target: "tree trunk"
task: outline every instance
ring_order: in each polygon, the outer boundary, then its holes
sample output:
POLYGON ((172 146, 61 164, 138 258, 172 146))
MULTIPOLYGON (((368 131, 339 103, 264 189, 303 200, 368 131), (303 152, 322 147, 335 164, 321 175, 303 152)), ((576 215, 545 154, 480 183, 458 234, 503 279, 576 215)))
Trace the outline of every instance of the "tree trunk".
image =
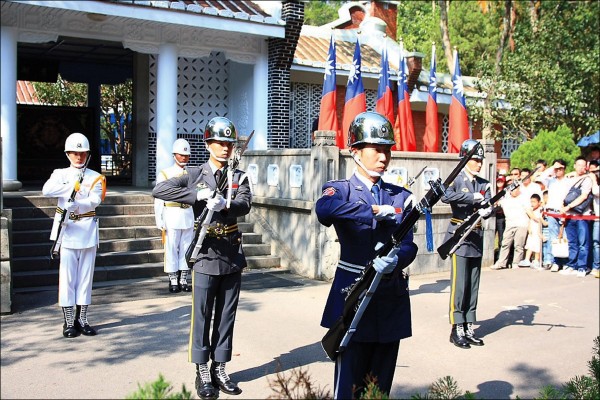
POLYGON ((501 72, 500 64, 503 56, 503 52, 512 28, 511 20, 512 12, 512 0, 505 0, 505 7, 502 28, 499 45, 496 55, 494 70, 495 71, 487 88, 486 93, 487 94, 483 101, 482 138, 486 144, 489 143, 493 143, 493 128, 494 120, 492 114, 492 102, 495 96, 495 89, 497 82, 497 80, 501 72))
POLYGON ((448 17, 447 0, 439 0, 440 12, 440 25, 442 40, 442 45, 450 74, 452 75, 454 71, 453 53, 449 36, 448 23, 448 17))

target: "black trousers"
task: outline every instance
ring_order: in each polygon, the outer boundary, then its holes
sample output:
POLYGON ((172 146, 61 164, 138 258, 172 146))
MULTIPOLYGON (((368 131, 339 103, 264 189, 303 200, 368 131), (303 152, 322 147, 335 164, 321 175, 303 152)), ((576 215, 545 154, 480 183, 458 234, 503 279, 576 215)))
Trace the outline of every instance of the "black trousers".
POLYGON ((464 257, 454 254, 452 257, 451 280, 451 288, 449 318, 451 324, 461 324, 467 322, 475 322, 479 288, 482 257, 464 257))
POLYGON ((193 283, 191 329, 189 347, 189 361, 193 363, 206 363, 211 359, 217 362, 227 362, 231 360, 232 354, 233 331, 241 284, 241 272, 224 275, 207 275, 193 271, 193 283), (214 320, 211 333, 211 322, 214 312, 214 320))

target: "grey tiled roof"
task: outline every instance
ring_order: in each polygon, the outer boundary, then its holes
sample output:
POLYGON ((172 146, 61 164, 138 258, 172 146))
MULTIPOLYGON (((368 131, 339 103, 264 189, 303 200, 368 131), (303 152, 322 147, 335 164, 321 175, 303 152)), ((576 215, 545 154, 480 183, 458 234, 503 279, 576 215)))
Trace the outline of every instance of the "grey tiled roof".
POLYGON ((244 21, 248 21, 273 25, 284 25, 284 21, 271 16, 256 4, 251 1, 238 0, 234 1, 221 0, 217 1, 213 0, 201 0, 197 1, 181 0, 155 1, 139 0, 105 0, 111 3, 126 4, 134 6, 146 7, 190 13, 210 15, 244 21))

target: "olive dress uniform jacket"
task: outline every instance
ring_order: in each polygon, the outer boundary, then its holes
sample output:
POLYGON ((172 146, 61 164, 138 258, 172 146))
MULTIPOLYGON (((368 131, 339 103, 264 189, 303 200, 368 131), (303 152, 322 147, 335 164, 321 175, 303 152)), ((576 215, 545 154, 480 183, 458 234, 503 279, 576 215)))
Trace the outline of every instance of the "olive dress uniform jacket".
MULTIPOLYGON (((323 327, 330 328, 342 314, 345 299, 345 295, 342 291, 354 282, 360 273, 344 269, 344 264, 351 264, 363 269, 375 256, 375 247, 378 242, 384 243, 388 241, 403 219, 413 207, 414 197, 411 192, 401 187, 381 181, 381 203, 394 206, 397 213, 394 220, 376 221, 371 208, 375 201, 370 190, 355 174, 349 180, 329 181, 322 186, 323 192, 316 204, 316 213, 320 223, 326 226, 333 225, 337 233, 341 249, 340 263, 337 268, 331 290, 326 304, 321 323, 323 327)), ((417 246, 413 242, 413 233, 411 229, 401 242, 401 249, 398 255, 398 264, 394 272, 383 277, 353 336, 353 341, 387 343, 411 336, 411 316, 407 277, 400 270, 408 265, 416 258, 417 246)))
MULTIPOLYGON (((247 266, 242 247, 242 233, 236 230, 221 237, 213 237, 207 234, 202 244, 198 258, 193 268, 197 272, 209 275, 224 275, 240 271, 247 266)), ((154 197, 167 201, 179 202, 193 206, 195 218, 200 214, 206 205, 206 201, 197 201, 197 191, 208 188, 215 191, 217 183, 208 162, 198 167, 186 167, 187 174, 157 183, 152 193, 154 197)), ((214 213, 209 225, 214 228, 218 224, 230 227, 237 224, 237 218, 248 214, 251 208, 251 190, 249 181, 245 173, 237 169, 233 174, 231 201, 229 208, 214 213)), ((224 197, 228 198, 225 192, 224 197)))
MULTIPOLYGON (((451 238, 459 225, 467 218, 478 210, 477 205, 483 200, 476 200, 474 193, 480 193, 487 202, 491 199, 491 187, 489 181, 476 175, 473 182, 464 170, 459 173, 454 181, 450 184, 441 198, 442 202, 451 204, 452 216, 444 239, 444 243, 451 238)), ((483 230, 479 223, 465 239, 455 253, 457 256, 468 257, 482 257, 483 243, 483 230)))

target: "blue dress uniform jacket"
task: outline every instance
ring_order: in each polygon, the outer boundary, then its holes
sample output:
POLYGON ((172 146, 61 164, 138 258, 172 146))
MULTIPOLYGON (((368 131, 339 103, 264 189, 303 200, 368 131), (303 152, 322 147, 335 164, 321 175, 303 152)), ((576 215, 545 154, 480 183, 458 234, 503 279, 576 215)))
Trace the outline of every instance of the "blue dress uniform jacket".
MULTIPOLYGON (((247 266, 242 247, 242 234, 237 230, 223 237, 210 237, 209 235, 205 238, 199 253, 198 259, 194 266, 194 270, 203 274, 212 275, 224 275, 240 271, 247 266)), ((193 206, 195 216, 199 216, 206 205, 206 201, 197 201, 197 191, 204 188, 215 189, 217 184, 209 164, 205 163, 199 167, 186 167, 187 174, 157 183, 152 193, 154 197, 167 201, 179 202, 193 206)), ((249 181, 243 171, 236 170, 233 175, 231 203, 229 208, 213 214, 210 226, 222 225, 233 226, 237 223, 237 218, 249 214, 251 207, 251 193, 249 181)))
MULTIPOLYGON (((483 178, 476 176, 473 183, 467 174, 464 169, 448 187, 445 193, 441 198, 442 202, 450 204, 452 212, 452 217, 445 236, 444 242, 450 239, 461 222, 478 210, 476 205, 483 200, 476 200, 474 193, 481 193, 484 199, 489 201, 491 198, 491 191, 489 182, 483 178)), ((473 229, 455 253, 457 256, 468 257, 482 257, 483 241, 483 231, 480 225, 473 229)))
MULTIPOLYGON (((330 181, 324 184, 322 197, 316 202, 316 213, 319 220, 325 226, 334 226, 341 246, 340 262, 365 267, 375 256, 375 247, 378 242, 387 242, 402 220, 412 207, 414 198, 411 192, 403 188, 381 181, 381 204, 393 205, 397 212, 395 220, 376 221, 371 206, 376 203, 369 189, 354 175, 348 180, 330 181)), ((416 257, 417 247, 413 242, 412 229, 402 241, 395 272, 383 277, 353 336, 352 341, 388 343, 412 336, 411 316, 407 277, 399 271, 410 264, 416 257)), ((321 325, 328 328, 341 316, 346 296, 342 291, 354 282, 360 272, 346 270, 338 266, 323 315, 321 325)))

